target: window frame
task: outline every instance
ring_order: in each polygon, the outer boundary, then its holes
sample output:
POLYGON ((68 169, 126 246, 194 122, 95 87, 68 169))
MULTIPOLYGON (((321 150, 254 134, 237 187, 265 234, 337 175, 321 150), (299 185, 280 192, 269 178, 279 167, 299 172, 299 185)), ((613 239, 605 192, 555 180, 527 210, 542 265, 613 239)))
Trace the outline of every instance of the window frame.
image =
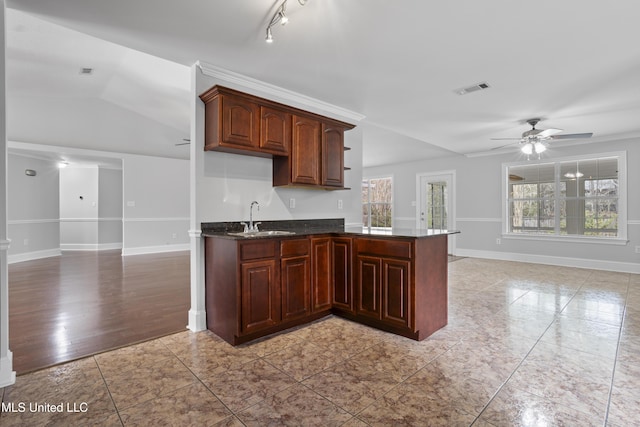
MULTIPOLYGON (((502 187, 501 191, 502 199, 502 238, 510 239, 566 242, 581 243, 590 243, 601 244, 624 245, 628 244, 627 227, 627 155, 626 151, 618 151, 619 152, 598 153, 549 159, 542 159, 534 161, 525 161, 502 163, 502 187), (618 235, 614 237, 606 236, 589 236, 573 234, 563 235, 558 233, 560 221, 556 221, 556 226, 553 234, 533 233, 514 233, 510 231, 509 169, 513 167, 522 166, 553 164, 556 171, 561 163, 576 161, 584 161, 602 159, 607 158, 617 158, 618 162, 618 235)), ((556 189, 556 194, 553 199, 557 201, 567 200, 568 198, 559 194, 559 189, 556 189)), ((555 183, 559 177, 555 177, 555 183)))
MULTIPOLYGON (((371 199, 371 194, 368 190, 367 194, 368 198, 366 206, 368 206, 367 213, 368 221, 368 225, 362 224, 364 228, 371 230, 387 231, 393 229, 394 215, 394 179, 393 175, 385 175, 383 176, 378 176, 362 177, 361 184, 361 192, 362 190, 362 182, 367 181, 370 185, 370 181, 375 180, 379 180, 386 179, 390 180, 391 194, 391 198, 390 202, 383 204, 388 204, 390 208, 391 214, 391 225, 388 227, 371 227, 371 208, 372 204, 371 199)), ((380 203, 373 203, 376 204, 382 204, 380 203)))

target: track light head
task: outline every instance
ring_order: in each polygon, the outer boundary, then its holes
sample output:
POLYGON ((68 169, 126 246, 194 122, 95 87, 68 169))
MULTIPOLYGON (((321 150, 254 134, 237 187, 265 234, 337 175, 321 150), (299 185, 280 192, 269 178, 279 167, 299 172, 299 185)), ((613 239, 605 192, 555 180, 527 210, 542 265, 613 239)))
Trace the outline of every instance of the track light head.
POLYGON ((265 41, 268 43, 273 43, 273 38, 271 29, 269 26, 266 31, 266 36, 265 41))

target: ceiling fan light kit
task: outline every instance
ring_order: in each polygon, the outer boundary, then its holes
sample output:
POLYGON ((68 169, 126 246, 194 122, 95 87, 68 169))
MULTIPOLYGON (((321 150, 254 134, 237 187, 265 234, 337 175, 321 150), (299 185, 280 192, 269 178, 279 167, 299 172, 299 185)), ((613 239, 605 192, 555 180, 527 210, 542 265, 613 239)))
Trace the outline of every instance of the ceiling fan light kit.
MULTIPOLYGON (((535 128, 540 121, 539 117, 525 121, 533 128, 524 132, 520 138, 492 138, 492 140, 507 140, 512 139, 517 140, 521 147, 520 149, 523 154, 529 156, 535 153, 540 159, 540 154, 547 150, 547 146, 545 141, 560 139, 571 139, 590 138, 594 133, 565 134, 563 135, 556 135, 562 132, 562 129, 556 129, 552 128, 543 130, 535 128)), ((512 144, 509 144, 494 148, 495 149, 503 148, 512 144)))

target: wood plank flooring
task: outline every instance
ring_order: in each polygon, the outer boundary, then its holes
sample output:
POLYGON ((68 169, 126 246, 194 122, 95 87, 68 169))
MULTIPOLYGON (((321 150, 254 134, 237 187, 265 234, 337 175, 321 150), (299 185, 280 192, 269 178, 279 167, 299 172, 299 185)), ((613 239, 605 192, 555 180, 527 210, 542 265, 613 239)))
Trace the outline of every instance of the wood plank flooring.
POLYGON ((121 257, 121 251, 87 252, 69 251, 60 256, 9 265, 9 339, 15 371, 20 374, 138 342, 185 330, 187 324, 190 299, 189 284, 190 280, 189 251, 121 257))

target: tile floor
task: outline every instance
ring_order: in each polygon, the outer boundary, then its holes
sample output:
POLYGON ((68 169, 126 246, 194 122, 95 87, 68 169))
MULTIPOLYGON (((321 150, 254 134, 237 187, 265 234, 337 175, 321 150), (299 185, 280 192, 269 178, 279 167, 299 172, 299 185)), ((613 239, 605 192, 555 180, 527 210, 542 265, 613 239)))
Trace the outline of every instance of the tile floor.
POLYGON ((449 325, 420 343, 333 317, 257 342, 233 348, 209 332, 194 333, 187 331, 18 377, 16 384, 1 391, 3 405, 0 426, 72 425, 281 426, 472 426, 599 426, 620 427, 640 424, 640 275, 465 258, 449 264, 450 290, 449 325))

